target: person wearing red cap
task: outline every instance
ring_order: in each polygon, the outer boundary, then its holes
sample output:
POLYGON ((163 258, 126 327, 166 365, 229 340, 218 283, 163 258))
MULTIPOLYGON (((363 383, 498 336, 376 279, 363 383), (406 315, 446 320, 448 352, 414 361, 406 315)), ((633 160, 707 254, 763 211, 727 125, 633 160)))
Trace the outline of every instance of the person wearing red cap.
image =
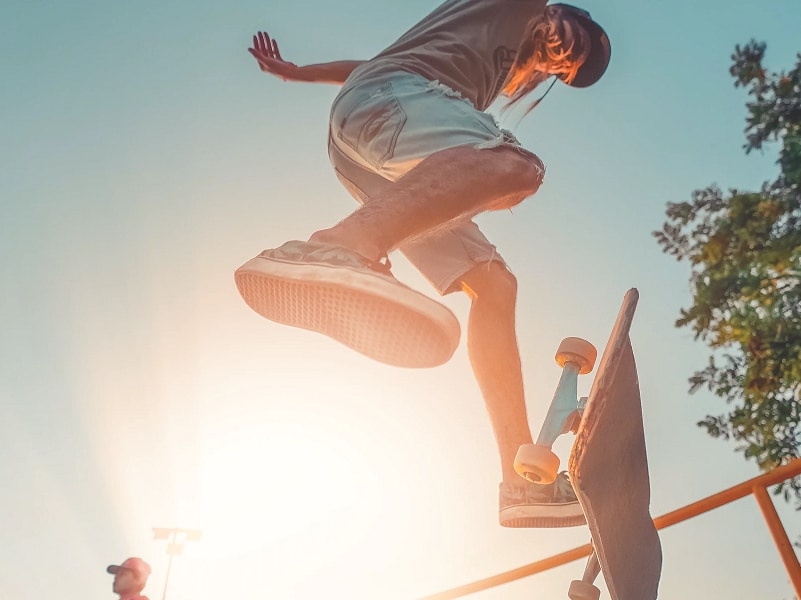
POLYGON ((387 253, 399 248, 441 296, 460 290, 472 301, 467 326, 467 350, 473 371, 486 404, 500 454, 499 522, 506 527, 557 527, 583 524, 584 518, 566 474, 547 486, 528 483, 514 472, 514 459, 519 446, 531 443, 515 323, 517 280, 502 257, 471 219, 481 212, 511 208, 538 190, 546 172, 542 161, 499 125, 486 109, 501 96, 512 106, 550 78, 576 88, 587 88, 602 78, 610 59, 610 42, 604 30, 584 10, 564 3, 546 4, 546 0, 447 0, 370 61, 339 61, 300 66, 282 59, 276 41, 260 31, 249 50, 262 70, 286 80, 342 84, 330 110, 328 152, 338 179, 362 206, 334 226, 313 233, 307 241, 289 241, 244 263, 235 273, 236 286, 248 306, 267 319, 322 333, 373 359, 402 367, 433 367, 448 361, 459 344, 460 324, 448 308, 398 281, 391 273, 387 253))
POLYGON ((132 557, 127 559, 119 565, 111 565, 107 567, 107 572, 114 575, 113 584, 113 592, 119 595, 119 600, 148 600, 147 597, 141 594, 145 587, 149 576, 151 573, 151 568, 143 559, 136 557, 132 557))

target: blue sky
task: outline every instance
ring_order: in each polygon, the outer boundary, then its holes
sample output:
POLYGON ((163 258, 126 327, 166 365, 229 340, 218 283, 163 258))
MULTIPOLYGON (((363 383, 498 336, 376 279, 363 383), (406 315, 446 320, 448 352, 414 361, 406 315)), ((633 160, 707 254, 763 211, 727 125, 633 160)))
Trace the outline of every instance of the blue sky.
MULTIPOLYGON (((164 543, 153 541, 150 527, 193 527, 205 532, 174 564, 168 597, 181 600, 261 594, 273 598, 416 598, 513 568, 587 542, 587 531, 506 531, 496 525, 498 466, 492 436, 462 345, 449 365, 426 371, 395 370, 354 355, 328 339, 264 322, 244 306, 233 287, 233 269, 263 249, 331 224, 355 208, 328 166, 325 148, 328 107, 337 90, 332 86, 285 83, 262 74, 245 50, 260 28, 278 38, 285 59, 300 63, 371 57, 437 4, 432 0, 323 2, 87 1, 5 0, 0 7, 0 221, 0 423, 1 514, 6 542, 0 550, 0 598, 112 598, 106 565, 137 554, 154 565, 148 596, 161 598, 166 568, 164 543)), ((672 324, 689 299, 688 268, 661 254, 650 233, 661 226, 666 202, 687 200, 693 190, 711 184, 753 190, 776 175, 774 152, 743 154, 744 99, 727 72, 735 43, 766 40, 768 66, 789 69, 798 51, 799 2, 779 0, 761 5, 728 1, 652 3, 617 0, 584 4, 611 35, 614 56, 605 80, 586 91, 556 86, 543 104, 517 126, 517 112, 502 119, 549 167, 546 183, 537 195, 515 209, 478 218, 520 280, 518 318, 531 424, 536 431, 560 374, 552 357, 561 337, 578 335, 602 347, 626 289, 641 291, 631 339, 640 371, 655 516, 757 475, 728 444, 707 438, 693 423, 726 408, 707 394, 687 395, 687 376, 705 364, 706 349, 672 324)), ((661 597, 791 598, 793 592, 753 499, 745 500, 663 532, 664 567, 661 597)), ((514 600, 559 597, 584 567, 576 563, 475 597, 514 600)), ((400 257, 393 258, 399 278, 427 293, 427 285, 400 257)), ((777 501, 789 533, 798 535, 797 512, 777 501)), ((467 300, 450 296, 443 301, 465 322, 467 300)))

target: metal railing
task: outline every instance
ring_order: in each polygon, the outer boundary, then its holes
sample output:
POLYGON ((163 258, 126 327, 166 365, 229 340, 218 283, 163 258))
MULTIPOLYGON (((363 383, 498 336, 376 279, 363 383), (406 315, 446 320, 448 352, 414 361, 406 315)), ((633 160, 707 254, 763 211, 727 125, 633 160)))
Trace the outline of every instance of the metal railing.
MULTIPOLYGON (((654 519, 656 529, 662 529, 695 517, 740 499, 753 493, 787 571, 796 596, 801 599, 801 566, 767 490, 771 486, 792 478, 801 474, 801 457, 771 471, 654 519)), ((521 567, 422 598, 419 600, 448 600, 459 598, 521 579, 589 556, 593 547, 589 543, 521 567)))

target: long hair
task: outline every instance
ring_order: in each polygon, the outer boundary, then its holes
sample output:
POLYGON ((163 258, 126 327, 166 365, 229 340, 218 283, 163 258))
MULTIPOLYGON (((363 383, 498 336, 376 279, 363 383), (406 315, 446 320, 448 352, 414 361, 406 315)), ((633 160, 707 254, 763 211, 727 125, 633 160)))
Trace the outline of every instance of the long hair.
MULTIPOLYGON (((509 76, 504 85, 502 93, 509 98, 506 108, 512 106, 553 75, 569 84, 574 78, 589 54, 591 44, 588 32, 560 6, 548 5, 542 15, 534 19, 528 24, 527 31, 519 48, 509 76)), ((536 106, 536 102, 526 109, 526 114, 536 106)))

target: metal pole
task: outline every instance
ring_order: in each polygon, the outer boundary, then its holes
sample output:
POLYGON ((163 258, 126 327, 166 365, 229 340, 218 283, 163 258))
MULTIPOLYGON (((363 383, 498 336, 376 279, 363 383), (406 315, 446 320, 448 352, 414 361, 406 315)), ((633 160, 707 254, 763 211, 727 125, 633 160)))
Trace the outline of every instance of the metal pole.
POLYGON ((467 584, 442 592, 419 599, 421 600, 451 600, 486 590, 563 565, 590 555, 592 551, 592 545, 589 543, 567 551, 506 572, 467 584))
POLYGON ((761 486, 754 486, 753 493, 758 503, 780 555, 792 583, 796 597, 801 598, 801 566, 773 503, 766 489, 761 486))
POLYGON ((167 553, 169 557, 162 598, 162 600, 166 600, 167 591, 173 557, 180 554, 185 544, 190 541, 197 541, 201 539, 203 533, 199 530, 175 528, 155 528, 154 526, 153 531, 155 540, 165 540, 167 543, 167 553), (179 535, 181 539, 179 544, 179 535))
MULTIPOLYGON (((758 486, 762 488, 776 484, 801 474, 801 458, 797 458, 789 463, 730 488, 654 519, 655 527, 660 530, 718 508, 756 492, 753 490, 758 486)), ((459 598, 518 580, 591 555, 592 544, 586 544, 568 551, 486 578, 419 599, 422 600, 448 600, 459 598)), ((788 569, 792 577, 801 577, 798 573, 798 563, 796 558, 795 572, 788 569)), ((801 600, 800 585, 793 578, 793 584, 796 588, 796 594, 801 600)), ((771 503, 770 509, 775 510, 771 503)))
MULTIPOLYGON (((166 600, 166 596, 169 579, 171 568, 172 561, 173 557, 173 554, 170 550, 169 554, 167 571, 166 574, 162 600, 166 600)), ((175 533, 174 531, 171 535, 173 542, 169 542, 167 544, 174 543, 175 533)), ((170 547, 168 544, 168 548, 170 547)))

